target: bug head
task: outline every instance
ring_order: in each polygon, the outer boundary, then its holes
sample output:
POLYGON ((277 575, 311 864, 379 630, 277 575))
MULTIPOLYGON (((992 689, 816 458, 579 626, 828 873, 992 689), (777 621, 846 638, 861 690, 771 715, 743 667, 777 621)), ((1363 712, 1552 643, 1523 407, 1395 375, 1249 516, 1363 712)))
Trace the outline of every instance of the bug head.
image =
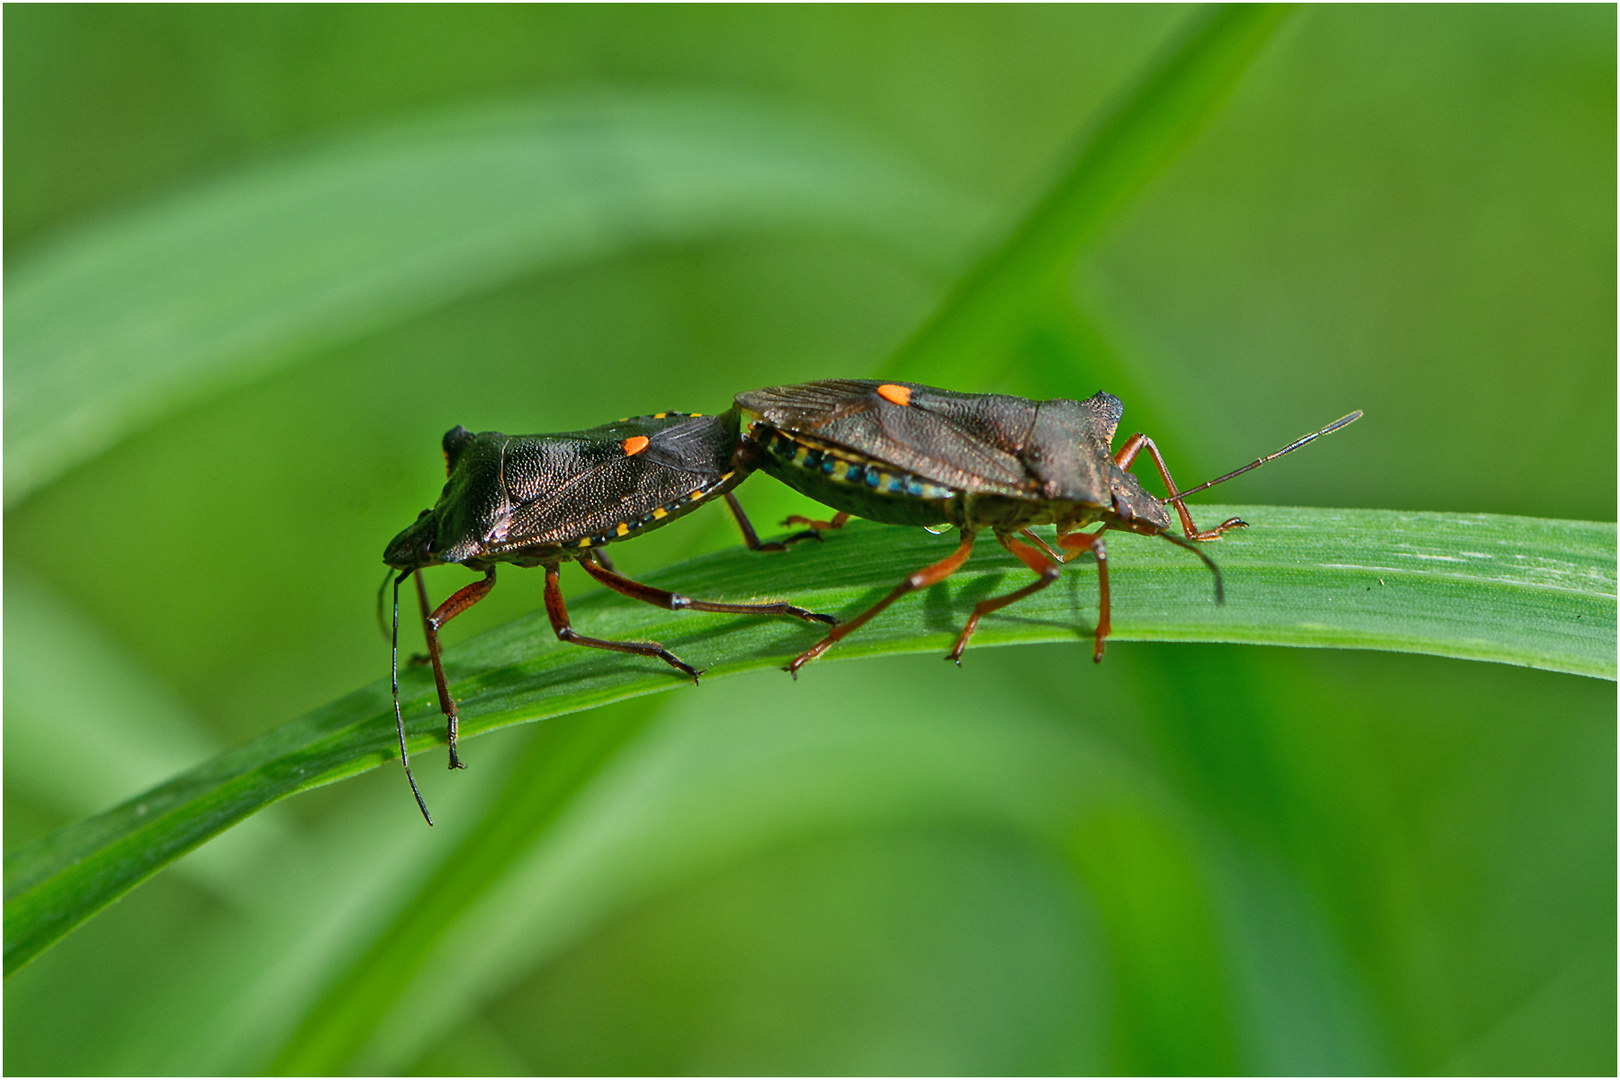
POLYGON ((413 524, 401 532, 388 544, 383 557, 385 564, 397 570, 407 571, 437 564, 440 560, 434 556, 433 549, 437 536, 437 518, 434 510, 423 510, 413 524))
POLYGON ((506 437, 496 432, 474 434, 459 426, 444 435, 443 446, 448 478, 434 507, 421 512, 416 520, 389 543, 384 553, 384 563, 397 570, 406 571, 447 563, 463 563, 478 556, 508 504, 501 478, 501 463, 506 437))
POLYGON ((1115 468, 1110 479, 1110 495, 1113 513, 1123 527, 1135 532, 1159 533, 1171 527, 1170 509, 1156 497, 1147 492, 1134 474, 1115 468))

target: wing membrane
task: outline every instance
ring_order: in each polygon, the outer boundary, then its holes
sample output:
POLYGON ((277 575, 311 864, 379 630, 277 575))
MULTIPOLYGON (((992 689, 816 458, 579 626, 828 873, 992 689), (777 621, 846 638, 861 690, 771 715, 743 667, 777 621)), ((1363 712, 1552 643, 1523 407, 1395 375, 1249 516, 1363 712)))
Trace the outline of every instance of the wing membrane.
POLYGON ((848 449, 858 455, 884 462, 928 480, 954 487, 1019 494, 1031 490, 1031 480, 1020 455, 1034 422, 1034 402, 1000 395, 969 395, 908 383, 883 383, 873 380, 830 380, 799 385, 768 388, 739 395, 736 402, 780 429, 848 449), (906 404, 900 404, 878 392, 880 387, 904 387, 906 404))
POLYGON ((639 417, 582 431, 511 439, 503 475, 515 502, 502 524, 501 546, 507 549, 552 543, 564 544, 591 537, 613 537, 620 523, 635 527, 671 519, 686 511, 673 507, 698 492, 712 493, 730 470, 736 443, 736 416, 675 416, 639 417), (667 511, 654 519, 654 509, 667 511))

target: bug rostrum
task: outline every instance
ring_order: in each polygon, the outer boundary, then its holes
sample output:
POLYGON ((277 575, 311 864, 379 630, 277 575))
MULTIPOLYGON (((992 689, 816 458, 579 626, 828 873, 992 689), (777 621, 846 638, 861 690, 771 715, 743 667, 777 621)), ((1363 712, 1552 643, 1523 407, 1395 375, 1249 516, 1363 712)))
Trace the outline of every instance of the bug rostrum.
POLYGON ((398 613, 400 584, 414 575, 441 712, 445 715, 450 769, 464 767, 457 754, 458 713, 445 677, 438 632, 444 624, 485 597, 494 585, 498 564, 545 568, 545 605, 554 633, 563 642, 657 658, 696 681, 701 672, 656 642, 606 640, 584 636, 572 628, 559 584, 558 565, 571 559, 603 585, 626 596, 666 609, 757 615, 781 615, 832 625, 836 619, 782 602, 729 603, 699 600, 639 583, 616 573, 600 548, 662 526, 723 495, 731 508, 750 548, 775 551, 806 535, 761 545, 730 492, 747 474, 734 463, 739 442, 739 415, 733 410, 714 416, 671 412, 635 417, 581 431, 519 437, 455 427, 442 438, 448 479, 436 503, 389 543, 383 557, 393 576, 392 687, 402 764, 425 819, 432 822, 409 768, 398 688, 398 613), (458 564, 485 574, 434 608, 429 603, 419 570, 442 564, 458 564))
POLYGON ((953 525, 962 540, 951 555, 910 575, 875 605, 835 627, 823 640, 794 659, 786 670, 793 674, 901 597, 945 580, 968 559, 978 532, 991 529, 999 543, 1038 576, 1034 583, 977 604, 947 658, 958 662, 981 618, 1054 583, 1062 565, 1089 550, 1097 560, 1100 610, 1092 658, 1100 662, 1111 626, 1106 534, 1110 529, 1159 536, 1194 553, 1214 574, 1217 603, 1225 599, 1219 568, 1197 545, 1247 523, 1234 518, 1200 531, 1184 503, 1185 497, 1242 474, 1358 419, 1358 411, 1216 480, 1181 492, 1154 441, 1140 432, 1129 437, 1116 452, 1111 447, 1124 410, 1120 400, 1102 391, 1085 400, 1057 399, 1039 401, 1006 395, 961 393, 910 383, 863 380, 831 380, 750 391, 735 398, 744 418, 743 455, 753 465, 839 512, 831 521, 789 518, 812 529, 837 528, 852 515, 894 525, 953 525), (1149 494, 1128 469, 1146 449, 1169 493, 1162 499, 1149 494), (1036 524, 1056 526, 1056 549, 1030 530, 1036 524), (1172 531, 1171 505, 1180 519, 1181 536, 1172 531))

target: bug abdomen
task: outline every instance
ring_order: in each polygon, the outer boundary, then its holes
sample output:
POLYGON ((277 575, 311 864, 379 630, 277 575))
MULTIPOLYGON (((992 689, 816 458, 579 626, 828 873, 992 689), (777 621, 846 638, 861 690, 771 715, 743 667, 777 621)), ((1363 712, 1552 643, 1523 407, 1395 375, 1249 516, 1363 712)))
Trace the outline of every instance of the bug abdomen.
POLYGON ((888 524, 926 526, 956 522, 957 490, 898 470, 891 465, 854 452, 780 430, 761 420, 751 424, 744 438, 760 457, 757 467, 821 503, 856 516, 888 524))

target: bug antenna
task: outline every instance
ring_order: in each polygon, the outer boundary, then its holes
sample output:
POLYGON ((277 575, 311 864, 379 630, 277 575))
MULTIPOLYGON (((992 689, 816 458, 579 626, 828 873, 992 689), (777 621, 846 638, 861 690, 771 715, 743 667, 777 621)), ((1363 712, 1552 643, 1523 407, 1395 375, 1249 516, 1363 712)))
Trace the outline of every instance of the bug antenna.
POLYGON ((1218 567, 1206 552, 1196 543, 1170 532, 1165 532, 1158 534, 1176 545, 1190 551, 1205 563, 1214 576, 1215 584, 1215 595, 1217 604, 1224 604, 1224 589, 1222 575, 1218 567))
POLYGON ((1178 503, 1187 497, 1232 479, 1302 447, 1320 437, 1335 432, 1362 417, 1364 412, 1356 410, 1321 429, 1298 439, 1284 447, 1220 477, 1181 492, 1174 492, 1159 501, 1163 504, 1178 503))
POLYGON ((390 631, 384 615, 384 599, 389 582, 395 572, 391 567, 386 570, 385 575, 377 590, 376 605, 376 616, 379 629, 384 638, 388 638, 390 631))
MULTIPOLYGON (((393 704, 396 717, 396 728, 402 763, 408 782, 421 812, 428 825, 432 826, 433 822, 410 769, 399 696, 398 661, 399 585, 416 570, 400 573, 393 581, 393 616, 391 638, 391 680, 393 704)), ((379 601, 382 594, 379 589, 379 601)))

